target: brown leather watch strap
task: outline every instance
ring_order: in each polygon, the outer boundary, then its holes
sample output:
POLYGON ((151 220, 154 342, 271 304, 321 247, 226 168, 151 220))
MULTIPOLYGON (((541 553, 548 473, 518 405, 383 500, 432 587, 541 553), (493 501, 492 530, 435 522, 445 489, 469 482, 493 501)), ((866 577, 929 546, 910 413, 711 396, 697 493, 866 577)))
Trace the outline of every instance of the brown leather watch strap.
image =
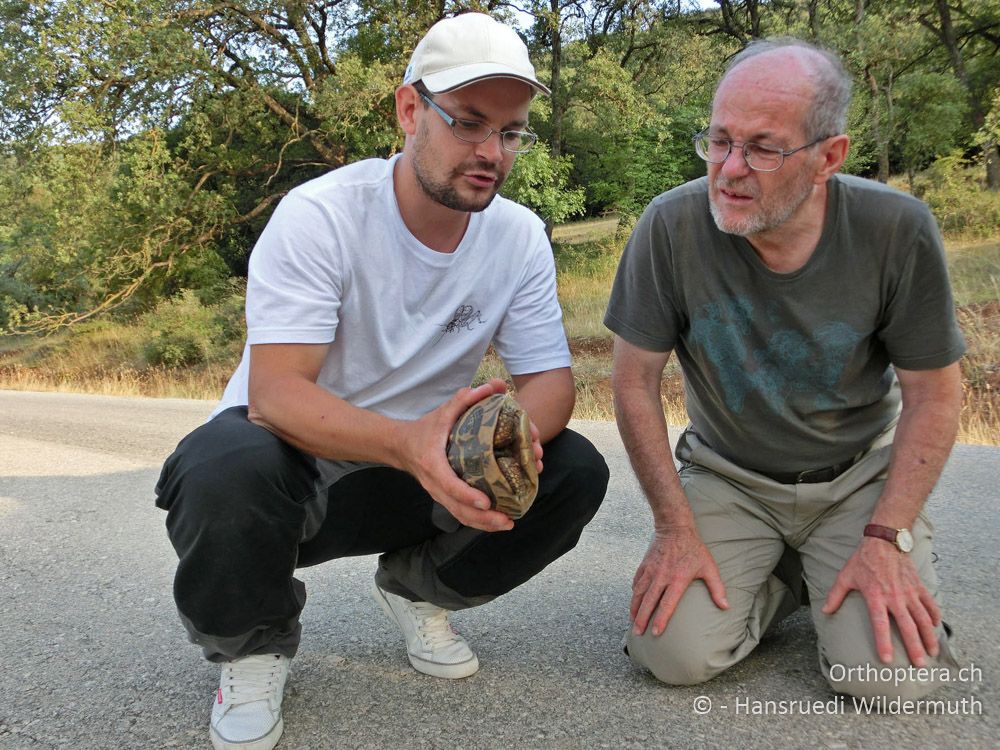
POLYGON ((898 529, 876 524, 869 524, 864 527, 863 536, 873 537, 885 540, 891 543, 896 544, 898 529))

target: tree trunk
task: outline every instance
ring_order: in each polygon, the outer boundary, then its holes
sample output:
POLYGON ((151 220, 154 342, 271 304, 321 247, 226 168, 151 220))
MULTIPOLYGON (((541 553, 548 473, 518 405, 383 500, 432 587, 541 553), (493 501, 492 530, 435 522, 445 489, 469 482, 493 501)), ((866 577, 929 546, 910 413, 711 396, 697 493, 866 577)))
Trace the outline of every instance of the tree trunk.
POLYGON ((1000 190, 1000 147, 995 143, 989 142, 983 146, 985 159, 987 179, 987 186, 993 190, 1000 190))
MULTIPOLYGON (((551 124, 550 154, 553 160, 558 159, 561 154, 563 117, 565 106, 561 86, 561 22, 559 0, 550 0, 550 15, 548 20, 550 29, 551 61, 550 69, 551 109, 550 126, 551 124)), ((553 228, 553 223, 549 217, 543 217, 545 222, 545 229, 547 236, 551 240, 553 228)))
POLYGON ((750 29, 751 37, 754 39, 760 38, 760 17, 759 13, 758 0, 747 0, 747 8, 750 19, 750 29))
MULTIPOLYGON (((939 38, 947 49, 952 69, 956 78, 966 91, 974 126, 978 129, 985 124, 985 113, 978 99, 975 95, 964 66, 961 51, 952 21, 950 10, 947 0, 935 0, 941 27, 937 31, 939 38)), ((1000 190, 1000 155, 996 144, 987 143, 983 148, 987 187, 992 190, 1000 190)))
POLYGON ((884 136, 879 111, 880 92, 877 80, 870 69, 865 69, 865 77, 872 99, 872 111, 870 115, 870 127, 873 141, 877 148, 878 162, 878 181, 884 183, 888 182, 889 174, 889 148, 888 139, 884 136))
POLYGON ((549 18, 551 53, 550 79, 551 97, 551 121, 552 135, 550 145, 550 153, 553 159, 558 158, 561 153, 562 125, 564 109, 563 95, 560 89, 561 77, 561 25, 559 0, 550 0, 550 8, 551 14, 549 18))
POLYGON ((746 34, 744 30, 735 15, 733 5, 731 0, 718 0, 722 18, 722 23, 720 27, 722 31, 745 45, 747 41, 746 34))
POLYGON ((808 24, 812 40, 818 40, 820 37, 820 28, 818 10, 818 0, 809 0, 807 4, 808 18, 808 24))

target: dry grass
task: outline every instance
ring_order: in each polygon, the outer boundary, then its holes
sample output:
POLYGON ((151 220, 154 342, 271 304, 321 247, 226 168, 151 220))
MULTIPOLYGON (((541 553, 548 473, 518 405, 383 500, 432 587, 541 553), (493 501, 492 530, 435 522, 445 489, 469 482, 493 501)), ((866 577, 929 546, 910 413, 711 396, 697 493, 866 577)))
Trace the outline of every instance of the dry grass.
POLYGON ((959 441, 966 443, 1000 445, 1000 300, 987 303, 976 303, 959 307, 959 320, 966 338, 968 350, 961 363, 964 395, 959 441))
POLYGON ((575 276, 570 273, 560 273, 558 282, 559 294, 564 316, 564 326, 570 341, 606 338, 610 335, 602 322, 607 305, 612 273, 606 278, 602 276, 575 276))
POLYGON ((85 392, 103 395, 218 399, 235 366, 235 362, 212 363, 188 368, 168 368, 147 365, 141 353, 145 332, 134 326, 110 325, 85 326, 73 334, 64 333, 43 338, 5 338, 0 346, 0 388, 13 390, 85 392))
POLYGON ((124 368, 104 371, 96 377, 76 369, 41 371, 16 364, 0 364, 0 388, 8 390, 42 391, 88 393, 101 395, 214 400, 219 398, 234 368, 217 364, 196 369, 173 369, 154 367, 139 369, 124 368))
MULTIPOLYGON (((0 388, 86 392, 103 394, 218 399, 239 357, 235 352, 223 362, 174 369, 148 366, 141 355, 143 338, 148 334, 142 328, 108 324, 82 327, 72 335, 64 334, 43 339, 5 339, 0 342, 0 388)), ((575 418, 609 420, 614 419, 610 385, 611 363, 611 335, 603 326, 603 312, 623 241, 612 236, 618 221, 612 219, 589 222, 575 234, 562 227, 555 233, 564 243, 557 246, 560 297, 565 315, 565 324, 574 358, 577 398, 575 418), (565 238, 584 238, 578 243, 566 242, 565 238)), ((948 245, 948 257, 961 325, 967 339, 968 353, 962 361, 964 401, 958 441, 965 443, 1000 445, 1000 241, 968 245, 956 243, 948 245)), ((687 418, 683 403, 683 380, 673 357, 662 378, 662 399, 669 424, 685 424, 687 418)), ((476 378, 508 377, 499 359, 489 352, 476 378)))
POLYGON ((969 244, 948 243, 948 260, 958 312, 959 322, 966 337, 967 353, 961 362, 964 398, 959 435, 959 442, 977 444, 1000 445, 1000 242, 994 241, 969 244))
POLYGON ((946 248, 953 290, 956 302, 959 307, 978 304, 984 304, 1000 300, 1000 241, 994 240, 989 242, 980 242, 969 244, 952 242, 946 243, 946 248))

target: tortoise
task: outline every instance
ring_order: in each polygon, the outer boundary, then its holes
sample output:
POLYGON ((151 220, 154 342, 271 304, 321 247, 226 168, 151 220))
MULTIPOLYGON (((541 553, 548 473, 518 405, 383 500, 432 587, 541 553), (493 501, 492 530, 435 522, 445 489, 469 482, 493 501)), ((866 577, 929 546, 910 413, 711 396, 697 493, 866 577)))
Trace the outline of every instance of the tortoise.
POLYGON ((458 475, 471 486, 482 491, 491 501, 491 508, 501 511, 515 520, 523 516, 534 501, 538 488, 538 477, 528 417, 514 399, 505 394, 494 394, 471 406, 457 421, 451 432, 447 449, 449 463, 458 475))

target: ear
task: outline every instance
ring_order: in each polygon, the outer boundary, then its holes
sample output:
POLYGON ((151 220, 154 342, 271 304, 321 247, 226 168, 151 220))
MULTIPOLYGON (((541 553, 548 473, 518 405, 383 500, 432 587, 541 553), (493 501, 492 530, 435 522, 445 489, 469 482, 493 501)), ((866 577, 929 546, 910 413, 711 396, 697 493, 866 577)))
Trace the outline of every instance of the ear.
POLYGON ((395 92, 396 114, 399 125, 407 136, 415 135, 417 128, 415 116, 416 109, 422 105, 418 91, 411 85, 407 84, 399 87, 395 92))
POLYGON ((821 162, 814 181, 817 185, 825 182, 840 169, 846 158, 849 148, 849 136, 845 134, 840 134, 825 140, 822 145, 820 152, 821 162))

